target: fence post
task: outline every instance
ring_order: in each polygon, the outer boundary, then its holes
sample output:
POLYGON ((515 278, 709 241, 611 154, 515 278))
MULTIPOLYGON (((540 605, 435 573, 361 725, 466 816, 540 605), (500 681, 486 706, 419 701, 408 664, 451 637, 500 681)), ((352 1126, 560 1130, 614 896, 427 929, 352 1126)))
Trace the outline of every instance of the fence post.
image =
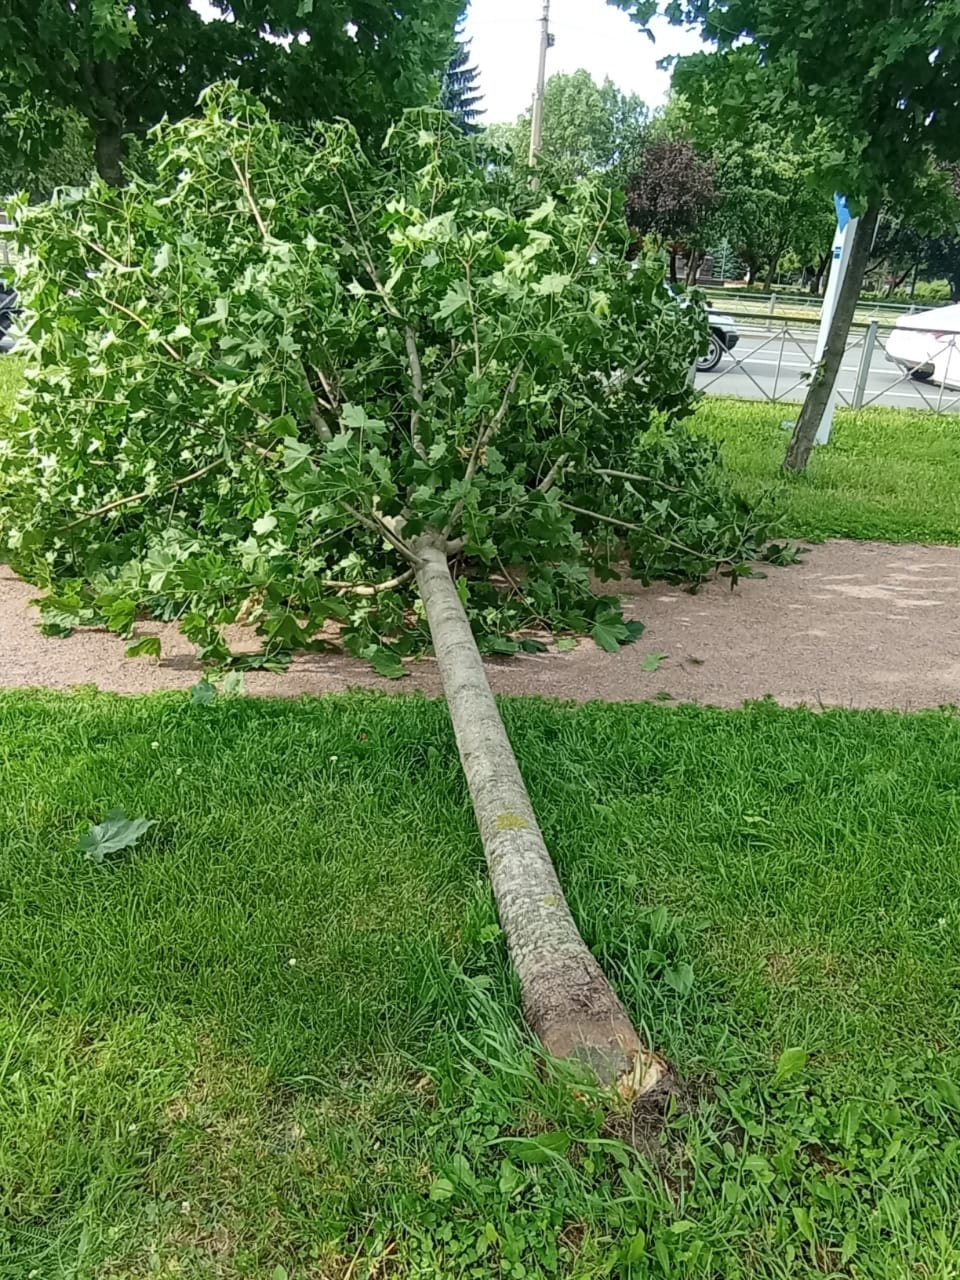
POLYGON ((772 323, 775 313, 777 301, 777 297, 776 293, 772 293, 770 299, 768 310, 768 322, 767 326, 768 330, 772 328, 772 323))
POLYGON ((851 407, 855 410, 862 408, 865 393, 878 331, 878 321, 875 319, 870 321, 868 328, 864 336, 863 347, 854 390, 851 407))

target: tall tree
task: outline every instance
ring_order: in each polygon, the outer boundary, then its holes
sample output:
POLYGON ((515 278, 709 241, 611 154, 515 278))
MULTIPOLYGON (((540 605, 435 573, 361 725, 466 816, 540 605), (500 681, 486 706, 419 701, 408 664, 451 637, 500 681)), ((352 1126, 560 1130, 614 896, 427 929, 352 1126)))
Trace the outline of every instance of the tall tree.
POLYGON ((960 158, 960 0, 902 0, 890 6, 878 6, 875 0, 851 0, 839 7, 833 0, 672 0, 667 11, 674 19, 696 22, 719 52, 707 55, 715 83, 731 82, 725 106, 733 114, 744 114, 744 106, 773 113, 805 130, 822 121, 830 127, 833 149, 820 168, 821 186, 846 194, 860 217, 850 264, 820 365, 813 377, 783 465, 791 471, 804 468, 831 398, 881 207, 909 208, 918 180, 934 158, 950 162, 960 158), (752 76, 728 76, 731 60, 752 59, 752 76))
POLYGON ((698 247, 707 235, 707 221, 719 203, 720 195, 716 187, 713 161, 698 156, 691 142, 663 139, 649 144, 641 153, 637 170, 629 179, 626 209, 628 223, 637 233, 656 235, 669 251, 671 281, 677 281, 677 256, 680 249, 698 247))
POLYGON ((477 122, 484 113, 480 106, 484 98, 479 91, 479 72, 477 67, 470 62, 470 41, 464 38, 467 9, 465 8, 458 17, 455 33, 455 47, 442 79, 440 93, 440 107, 450 113, 463 132, 472 133, 480 130, 477 122))
MULTIPOLYGON (((266 0, 211 0, 204 17, 185 0, 5 0, 0 17, 0 116, 18 106, 26 93, 42 107, 41 127, 28 141, 37 153, 61 142, 55 124, 63 110, 73 110, 86 119, 93 135, 97 170, 110 185, 121 183, 125 134, 141 135, 165 116, 176 119, 194 110, 199 90, 217 79, 235 77, 266 95, 279 115, 302 121, 348 115, 363 134, 379 134, 401 107, 416 105, 432 95, 449 52, 450 37, 459 7, 458 0, 266 0)), ((4 130, 8 156, 25 142, 21 131, 4 130)))
MULTIPOLYGON (((539 161, 560 182, 571 181, 590 173, 605 172, 618 185, 623 185, 641 147, 648 116, 647 108, 638 96, 624 94, 608 79, 599 87, 588 71, 581 69, 571 74, 561 73, 550 77, 545 86, 543 140, 539 161)), ((530 143, 531 118, 528 111, 515 124, 495 126, 489 131, 492 138, 510 146, 518 162, 525 163, 530 143)))
POLYGON ((674 70, 672 92, 657 128, 668 136, 691 141, 700 153, 711 157, 720 200, 710 228, 715 239, 727 239, 746 268, 750 282, 762 278, 769 287, 782 255, 789 252, 802 263, 818 265, 830 248, 835 225, 832 203, 815 185, 817 167, 830 150, 829 134, 821 124, 801 136, 781 124, 774 115, 755 113, 741 119, 724 108, 723 97, 730 92, 729 75, 752 75, 752 62, 731 56, 727 63, 728 78, 720 95, 711 77, 697 77, 697 65, 681 58, 674 70))

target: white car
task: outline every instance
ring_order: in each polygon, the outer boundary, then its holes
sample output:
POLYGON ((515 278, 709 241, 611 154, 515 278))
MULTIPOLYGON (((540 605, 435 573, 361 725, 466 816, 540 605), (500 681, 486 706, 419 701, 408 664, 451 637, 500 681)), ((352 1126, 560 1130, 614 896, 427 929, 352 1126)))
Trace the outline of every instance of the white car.
POLYGON ((951 305, 899 317, 885 344, 886 357, 917 381, 934 381, 948 388, 960 390, 960 305, 951 305))
POLYGON ((739 341, 739 335, 734 317, 716 311, 708 304, 707 311, 709 330, 709 344, 706 352, 697 359, 696 366, 697 372, 710 372, 718 366, 724 354, 732 351, 739 341))

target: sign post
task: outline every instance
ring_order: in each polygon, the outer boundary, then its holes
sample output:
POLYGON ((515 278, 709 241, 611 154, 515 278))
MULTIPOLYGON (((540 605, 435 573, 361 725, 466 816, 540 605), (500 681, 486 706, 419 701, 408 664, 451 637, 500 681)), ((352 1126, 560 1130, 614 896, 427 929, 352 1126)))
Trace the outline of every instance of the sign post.
MULTIPOLYGON (((820 324, 814 357, 815 365, 822 359, 836 308, 841 287, 847 271, 855 237, 858 219, 851 216, 844 196, 835 195, 834 200, 837 216, 837 230, 833 241, 832 258, 822 306, 820 324)), ((814 444, 825 444, 829 441, 837 399, 837 384, 835 383, 814 444)))

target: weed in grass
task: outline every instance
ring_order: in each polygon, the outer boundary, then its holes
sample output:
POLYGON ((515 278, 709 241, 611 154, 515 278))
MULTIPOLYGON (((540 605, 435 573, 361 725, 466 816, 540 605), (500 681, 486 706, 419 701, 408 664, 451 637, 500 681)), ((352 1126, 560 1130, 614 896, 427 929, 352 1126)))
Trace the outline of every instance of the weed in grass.
POLYGON ((830 445, 815 449, 805 474, 786 478, 780 469, 786 445, 783 405, 709 397, 702 401, 693 420, 696 427, 724 443, 724 459, 746 497, 769 502, 781 519, 784 535, 817 541, 832 537, 953 544, 960 543, 960 418, 954 414, 937 415, 926 411, 873 408, 857 412, 838 410, 830 445))
POLYGON ((152 1275, 231 1280, 409 1277, 787 1278, 853 1274, 872 1280, 954 1276, 960 1266, 960 1031, 956 832, 960 827, 960 723, 954 714, 810 713, 762 704, 741 712, 655 705, 566 708, 534 701, 504 702, 504 714, 578 921, 640 1024, 683 1070, 684 1086, 658 1128, 542 1067, 525 1037, 444 708, 421 698, 344 697, 294 703, 225 699, 197 707, 184 695, 138 698, 3 694, 0 706, 0 1270, 1 1280, 135 1280, 152 1275), (115 804, 158 821, 145 841, 97 867, 77 857, 76 835, 115 804))

